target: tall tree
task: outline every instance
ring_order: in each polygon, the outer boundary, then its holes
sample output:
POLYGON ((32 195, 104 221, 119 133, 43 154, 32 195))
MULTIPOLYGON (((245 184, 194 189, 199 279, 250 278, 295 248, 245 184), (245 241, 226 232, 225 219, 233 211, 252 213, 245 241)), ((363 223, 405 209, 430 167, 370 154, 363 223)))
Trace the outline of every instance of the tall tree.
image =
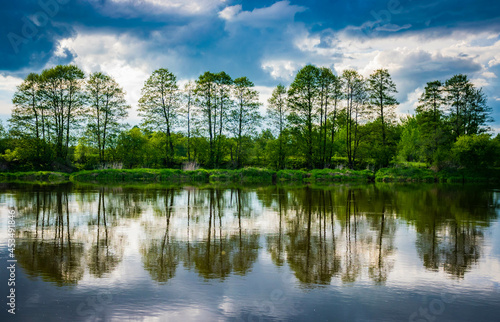
POLYGON ((256 126, 261 116, 260 115, 258 109, 260 105, 258 92, 253 89, 254 85, 247 77, 241 77, 234 80, 234 89, 233 89, 235 100, 235 108, 231 111, 230 118, 231 129, 237 140, 236 155, 236 167, 241 167, 243 159, 243 137, 250 135, 255 133, 256 126))
POLYGON ((204 127, 208 135, 209 147, 208 166, 213 167, 215 163, 215 152, 214 145, 216 117, 216 111, 217 107, 215 97, 216 93, 215 80, 215 74, 207 71, 196 80, 196 86, 194 92, 196 96, 196 101, 202 115, 200 128, 204 127))
POLYGON ((24 80, 22 84, 18 86, 16 91, 12 100, 14 106, 10 120, 11 128, 15 129, 15 132, 24 136, 28 136, 44 140, 46 132, 45 125, 46 112, 41 101, 40 84, 40 76, 35 73, 30 73, 24 80))
POLYGON ((440 141, 443 136, 442 131, 443 105, 445 101, 443 95, 443 84, 439 81, 431 81, 433 82, 428 82, 419 100, 419 104, 416 109, 417 115, 417 120, 420 130, 420 135, 423 139, 422 148, 427 161, 432 161, 436 152, 438 149, 440 141))
POLYGON ((131 107, 126 103, 124 91, 116 82, 113 78, 100 72, 95 72, 89 76, 86 84, 86 88, 88 103, 88 114, 87 132, 92 139, 97 144, 99 155, 99 162, 102 163, 106 161, 105 156, 106 149, 109 144, 110 136, 117 135, 122 126, 120 122, 124 120, 128 114, 127 110, 131 107))
POLYGON ((487 104, 487 100, 486 96, 482 90, 482 88, 478 89, 473 87, 469 87, 467 91, 466 100, 466 113, 464 119, 464 133, 468 135, 472 135, 486 133, 491 129, 486 124, 493 121, 491 114, 492 109, 487 104))
POLYGON ((330 128, 331 135, 330 140, 330 147, 328 155, 328 162, 331 162, 332 156, 333 158, 333 153, 335 137, 336 132, 339 127, 337 120, 338 116, 339 107, 341 103, 343 96, 342 90, 343 86, 343 78, 338 76, 334 75, 332 80, 330 89, 329 93, 331 102, 333 106, 333 110, 330 114, 329 118, 329 122, 326 123, 330 128))
POLYGON ((450 111, 449 116, 449 120, 452 125, 454 138, 457 140, 459 136, 464 135, 481 134, 489 130, 486 124, 492 121, 491 114, 491 108, 487 106, 487 100, 485 95, 481 89, 476 89, 465 74, 459 74, 453 76, 445 82, 445 86, 447 94, 446 99, 450 111))
POLYGON ((231 88, 233 81, 231 77, 223 71, 215 74, 215 83, 216 91, 215 89, 216 107, 216 117, 214 121, 214 132, 216 136, 215 166, 219 167, 221 162, 223 149, 222 148, 223 141, 222 140, 224 131, 226 130, 225 126, 227 118, 232 106, 231 95, 231 88))
POLYGON ((192 109, 195 100, 194 93, 195 86, 193 82, 189 80, 189 82, 185 84, 183 93, 184 109, 183 111, 185 116, 186 133, 187 139, 187 152, 188 162, 191 162, 191 140, 192 128, 191 130, 192 122, 192 116, 193 118, 192 109))
POLYGON ((310 65, 305 65, 297 74, 288 91, 288 106, 290 107, 291 113, 289 118, 291 123, 298 131, 305 145, 304 153, 306 158, 307 165, 310 169, 314 167, 314 150, 313 146, 314 138, 313 127, 317 117, 317 112, 316 105, 318 97, 318 80, 320 71, 316 66, 310 65))
POLYGON ((277 169, 284 169, 285 167, 286 154, 285 149, 285 141, 283 132, 287 125, 287 117, 288 113, 287 106, 287 91, 285 87, 280 83, 273 91, 271 96, 268 101, 267 116, 270 122, 270 125, 273 129, 278 139, 278 148, 277 169))
POLYGON ((327 154, 327 148, 328 142, 327 138, 329 133, 331 133, 331 145, 333 144, 335 129, 335 125, 337 114, 337 105, 340 100, 341 92, 339 78, 335 75, 332 72, 329 68, 321 67, 318 78, 319 96, 319 100, 320 122, 319 126, 320 132, 319 138, 320 158, 321 164, 324 168, 330 165, 331 157, 331 148, 329 154, 327 154), (329 117, 330 112, 329 109, 333 104, 333 112, 329 122, 329 117))
POLYGON ((453 135, 456 141, 460 135, 464 134, 464 116, 466 108, 465 98, 467 93, 470 89, 467 88, 471 86, 466 75, 459 74, 452 77, 445 82, 446 89, 447 93, 446 100, 450 110, 450 121, 453 125, 453 135))
POLYGON ((81 123, 84 110, 84 94, 82 90, 84 79, 84 74, 77 66, 71 65, 60 65, 43 71, 41 75, 41 88, 42 98, 51 118, 50 125, 53 130, 51 131, 54 135, 54 141, 56 149, 56 158, 65 159, 68 155, 70 141, 72 140, 71 134, 73 130, 79 127, 81 123))
POLYGON ((394 115, 394 111, 398 103, 396 99, 392 94, 397 93, 396 86, 391 77, 387 69, 378 69, 372 74, 370 76, 368 80, 368 87, 367 89, 369 94, 370 106, 373 111, 379 120, 381 125, 383 154, 385 158, 382 163, 383 166, 387 166, 389 162, 387 150, 387 124, 392 122, 394 115))
POLYGON ((360 140, 359 129, 359 124, 365 108, 367 97, 365 80, 357 71, 350 69, 344 71, 342 75, 343 83, 343 88, 345 103, 345 112, 346 120, 345 124, 346 136, 346 152, 348 161, 348 165, 352 170, 355 166, 356 156, 360 140))
POLYGON ((146 127, 162 131, 166 139, 166 152, 165 165, 172 166, 174 161, 173 132, 178 117, 179 99, 179 93, 177 83, 176 76, 167 69, 162 68, 155 70, 145 83, 141 93, 142 95, 139 101, 139 110, 140 114, 144 119, 142 124, 146 127))

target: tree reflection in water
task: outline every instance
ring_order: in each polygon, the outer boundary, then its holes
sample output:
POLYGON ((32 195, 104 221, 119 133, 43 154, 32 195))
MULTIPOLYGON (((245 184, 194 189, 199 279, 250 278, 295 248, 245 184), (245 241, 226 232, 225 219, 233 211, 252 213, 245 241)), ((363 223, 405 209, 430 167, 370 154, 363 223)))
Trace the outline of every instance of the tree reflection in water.
POLYGON ((30 187, 11 191, 20 215, 18 221, 16 258, 29 276, 42 278, 58 285, 76 285, 87 272, 95 278, 103 278, 116 270, 123 257, 125 244, 139 242, 139 250, 144 268, 155 282, 165 283, 174 278, 179 265, 196 273, 205 280, 217 279, 224 280, 231 275, 247 275, 257 261, 261 246, 277 267, 287 266, 292 270, 299 284, 307 287, 341 283, 351 283, 365 278, 375 284, 384 284, 391 277, 397 252, 396 237, 401 227, 415 231, 417 254, 424 267, 431 271, 441 271, 460 279, 479 262, 484 244, 484 230, 497 215, 495 206, 498 202, 490 190, 462 187, 426 185, 422 186, 377 184, 356 186, 340 185, 325 188, 299 187, 222 188, 166 187, 149 189, 58 186, 30 187), (116 230, 133 226, 145 237, 137 241, 116 230))
POLYGON ((35 226, 33 230, 25 229, 17 231, 17 245, 15 253, 18 262, 30 277, 40 277, 59 286, 76 284, 84 275, 84 245, 78 241, 73 241, 71 236, 74 230, 70 224, 70 212, 68 203, 68 193, 61 190, 53 192, 43 190, 35 192, 34 203, 35 207, 34 212, 29 214, 35 216, 35 226))

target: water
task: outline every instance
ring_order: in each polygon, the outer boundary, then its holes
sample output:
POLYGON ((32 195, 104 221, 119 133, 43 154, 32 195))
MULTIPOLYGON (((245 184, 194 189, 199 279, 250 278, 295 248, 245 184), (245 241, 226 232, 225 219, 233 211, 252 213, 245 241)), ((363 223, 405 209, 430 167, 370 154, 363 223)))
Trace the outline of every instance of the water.
MULTIPOLYGON (((499 321, 500 310, 500 190, 489 187, 432 185, 340 185, 324 188, 297 187, 213 188, 147 186, 143 187, 49 186, 3 184, 0 191, 2 266, 8 267, 8 206, 16 208, 15 288, 17 321, 81 321, 126 320, 162 321, 169 320, 196 321, 230 320, 245 321, 270 320, 389 321, 499 321)), ((12 317, 7 311, 9 270, 3 268, 0 273, 3 306, 2 321, 12 317)))

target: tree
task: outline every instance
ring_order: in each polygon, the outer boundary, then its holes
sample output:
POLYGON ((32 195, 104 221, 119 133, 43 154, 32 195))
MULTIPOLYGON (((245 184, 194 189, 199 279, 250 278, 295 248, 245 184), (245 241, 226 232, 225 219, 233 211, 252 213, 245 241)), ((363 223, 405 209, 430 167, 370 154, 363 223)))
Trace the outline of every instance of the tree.
POLYGON ((142 165, 144 161, 147 149, 146 149, 148 141, 147 137, 145 136, 139 128, 135 126, 131 129, 127 131, 121 132, 118 138, 117 145, 117 155, 118 159, 122 162, 124 167, 129 168, 137 167, 142 165))
POLYGON ((497 156, 496 146, 495 142, 491 139, 489 134, 481 134, 479 135, 466 135, 460 136, 454 144, 452 150, 453 153, 460 166, 471 169, 482 169, 487 168, 493 165, 497 156))
POLYGON ((45 70, 41 73, 41 92, 43 103, 47 109, 51 119, 48 125, 52 128, 51 133, 54 137, 53 141, 55 144, 57 158, 64 159, 68 157, 69 145, 72 139, 71 135, 72 131, 80 126, 84 110, 84 104, 85 100, 82 88, 84 80, 84 74, 77 66, 71 65, 59 65, 53 68, 45 70))
POLYGON ((216 116, 214 119, 214 131, 216 138, 215 166, 219 167, 221 162, 222 156, 222 139, 225 128, 226 121, 232 107, 231 94, 231 86, 233 82, 232 78, 226 73, 223 71, 214 75, 215 87, 215 93, 216 105, 215 112, 216 116))
POLYGON ((447 93, 446 100, 448 105, 450 109, 450 121, 453 125, 453 134, 456 141, 460 135, 461 135, 465 132, 463 128, 464 124, 465 104, 465 100, 466 92, 469 90, 466 88, 471 86, 466 75, 458 74, 447 80, 445 84, 447 93))
POLYGON ((401 138, 398 144, 398 159, 403 162, 410 161, 419 161, 421 141, 422 134, 420 133, 418 123, 416 117, 409 116, 402 120, 403 125, 403 129, 402 133, 401 138))
MULTIPOLYGON (((18 156, 23 155, 29 155, 30 163, 35 167, 44 167, 52 160, 50 148, 48 144, 49 124, 47 121, 48 113, 45 106, 42 101, 41 86, 41 79, 39 75, 35 73, 31 73, 25 79, 22 84, 18 86, 16 91, 12 100, 14 106, 11 117, 9 120, 11 130, 10 131, 11 135, 17 139, 18 146, 16 153, 18 156)), ((29 163, 25 158, 22 162, 29 163)))
POLYGON ((370 107, 380 121, 381 126, 383 154, 382 166, 387 166, 389 162, 389 158, 387 150, 387 140, 386 138, 387 124, 391 123, 396 105, 399 104, 395 97, 391 94, 397 93, 396 86, 392 80, 390 75, 387 69, 379 69, 369 76, 367 89, 369 97, 370 107))
POLYGON ((365 81, 361 75, 355 70, 346 70, 342 73, 344 98, 346 102, 345 111, 346 150, 349 168, 353 169, 355 164, 356 156, 360 140, 358 128, 366 103, 367 98, 365 81))
POLYGON ((37 139, 45 139, 45 135, 46 131, 45 126, 45 121, 46 113, 41 101, 40 84, 40 76, 35 73, 30 73, 25 79, 21 85, 17 86, 17 89, 12 100, 14 106, 10 120, 11 126, 19 135, 33 137, 37 139))
POLYGON ((162 68, 155 70, 145 83, 141 92, 142 96, 139 101, 139 109, 140 115, 144 118, 143 122, 143 126, 156 129, 163 132, 166 138, 166 150, 165 165, 172 166, 174 159, 174 150, 172 133, 178 117, 179 99, 179 94, 176 80, 176 76, 167 69, 162 68))
POLYGON ((481 89, 476 89, 465 74, 459 74, 453 76, 445 82, 446 90, 447 94, 446 101, 450 111, 449 116, 449 120, 452 125, 452 133, 456 141, 460 135, 471 135, 485 133, 490 129, 485 125, 492 120, 491 115, 491 108, 487 106, 487 100, 485 95, 481 89))
POLYGON ((208 166, 213 167, 215 162, 215 154, 214 145, 215 129, 214 125, 216 121, 216 110, 217 106, 215 100, 215 75, 212 73, 207 71, 196 80, 196 86, 194 92, 196 96, 196 101, 202 115, 200 121, 202 125, 199 126, 200 130, 203 128, 208 134, 209 147, 208 166))
POLYGON ((278 139, 278 148, 277 169, 284 169, 285 167, 286 154, 285 149, 285 141, 283 132, 287 126, 287 117, 288 113, 287 104, 287 91, 285 87, 280 83, 273 91, 272 96, 269 98, 268 103, 267 116, 269 120, 269 124, 274 131, 276 136, 278 139))
POLYGON ((419 134, 421 138, 421 142, 422 148, 420 149, 428 162, 434 160, 439 147, 445 137, 443 120, 444 114, 442 110, 445 100, 443 96, 443 84, 439 81, 431 81, 433 82, 428 82, 419 100, 419 104, 416 110, 417 121, 419 129, 419 134))
POLYGON ((117 84, 115 80, 109 76, 99 72, 95 72, 89 76, 86 84, 86 88, 88 100, 88 114, 87 132, 92 139, 93 143, 97 143, 99 155, 99 163, 105 162, 105 152, 106 148, 109 143, 109 137, 118 133, 121 127, 120 121, 126 118, 128 114, 127 110, 131 107, 126 103, 125 94, 121 87, 117 84))
POLYGON ((250 135, 255 133, 256 125, 258 121, 261 117, 258 110, 260 104, 258 100, 259 96, 257 91, 253 89, 254 85, 247 77, 241 77, 234 80, 234 85, 233 94, 235 98, 235 108, 231 111, 230 118, 231 130, 237 141, 236 154, 236 167, 241 167, 242 163, 243 151, 242 147, 243 143, 243 137, 250 135))
POLYGON ((321 164, 324 168, 330 165, 332 150, 330 148, 330 153, 327 156, 327 137, 329 132, 331 132, 331 145, 333 145, 335 130, 335 125, 337 114, 337 105, 340 100, 341 94, 340 86, 341 86, 339 79, 336 75, 334 75, 330 69, 325 67, 320 67, 318 78, 319 96, 320 123, 319 125, 320 133, 319 138, 320 158, 321 164), (333 100, 333 114, 330 120, 331 124, 328 125, 329 108, 332 102, 333 100), (330 126, 332 131, 328 131, 330 126))
POLYGON ((191 162, 191 137, 192 129, 191 131, 192 115, 192 109, 194 102, 194 83, 190 81, 190 82, 186 83, 184 87, 183 95, 184 107, 186 129, 187 143, 187 152, 188 162, 191 162))
POLYGON ((466 99, 466 114, 464 118, 464 133, 468 135, 480 134, 488 132, 490 129, 486 124, 493 121, 493 119, 490 115, 492 110, 487 104, 487 100, 486 96, 482 90, 482 88, 478 89, 473 87, 469 87, 467 92, 466 99))
MULTIPOLYGON (((339 126, 337 124, 338 108, 342 99, 342 87, 343 85, 341 77, 334 75, 331 76, 331 81, 329 85, 330 89, 329 88, 328 94, 329 98, 333 106, 333 110, 330 114, 330 118, 326 120, 325 125, 327 128, 329 125, 331 134, 330 147, 328 155, 328 163, 330 163, 333 156, 333 151, 336 131, 339 126)), ((328 117, 329 112, 325 113, 325 118, 328 117)), ((325 137, 326 135, 326 127, 325 129, 325 137)), ((330 164, 326 164, 327 166, 330 164)))
POLYGON ((318 97, 318 80, 320 71, 316 66, 310 65, 305 65, 297 74, 288 91, 288 105, 291 111, 289 118, 290 122, 299 133, 301 138, 305 145, 304 153, 307 161, 307 165, 310 169, 314 167, 313 143, 314 139, 313 126, 317 116, 316 105, 318 97))

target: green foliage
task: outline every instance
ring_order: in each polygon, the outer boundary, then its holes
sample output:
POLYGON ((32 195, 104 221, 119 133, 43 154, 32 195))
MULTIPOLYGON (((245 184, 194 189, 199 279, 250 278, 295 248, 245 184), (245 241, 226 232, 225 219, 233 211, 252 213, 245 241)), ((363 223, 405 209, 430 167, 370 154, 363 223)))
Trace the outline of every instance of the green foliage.
MULTIPOLYGON (((220 182, 266 182, 296 180, 308 182, 335 181, 351 178, 368 180, 370 175, 351 171, 366 169, 375 170, 393 164, 395 171, 381 170, 379 177, 394 180, 431 180, 430 174, 421 169, 413 170, 415 162, 423 162, 438 174, 443 172, 443 179, 484 177, 484 172, 500 166, 500 138, 491 139, 487 134, 491 111, 481 89, 474 86, 466 75, 456 75, 445 81, 434 81, 427 83, 414 116, 396 122, 394 111, 398 103, 394 96, 396 88, 387 69, 378 69, 366 80, 356 70, 346 70, 338 77, 330 68, 308 65, 300 69, 290 86, 278 85, 269 100, 267 115, 262 122, 258 93, 247 77, 232 78, 224 72, 206 72, 180 90, 177 86, 176 76, 166 69, 157 69, 144 84, 139 105, 143 123, 131 129, 121 123, 128 112, 122 88, 110 77, 102 73, 92 73, 88 78, 77 66, 60 65, 36 74, 29 74, 14 94, 12 115, 8 133, 0 125, 0 171, 49 170, 73 171, 78 170, 161 168, 178 169, 216 168, 205 179, 220 182), (309 172, 288 172, 287 169, 304 170, 309 172), (242 169, 238 173, 228 169, 242 169)), ((161 175, 148 173, 137 174, 137 180, 179 180, 185 176, 176 170, 161 175)), ((119 180, 135 175, 111 172, 101 175, 119 180)))
POLYGON ((373 179, 373 172, 369 170, 356 170, 346 169, 342 170, 336 169, 317 169, 311 171, 311 177, 314 182, 329 182, 342 181, 340 182, 349 181, 369 181, 373 179))
POLYGON ((89 145, 93 146, 97 146, 98 156, 98 160, 101 164, 106 161, 105 155, 106 149, 110 143, 119 133, 123 126, 120 122, 124 120, 128 115, 127 109, 131 107, 126 103, 124 91, 116 82, 113 78, 102 73, 97 72, 90 75, 86 85, 86 93, 89 106, 86 112, 87 116, 87 123, 86 138, 89 145))
POLYGON ((379 169, 375 174, 375 180, 378 182, 403 182, 408 181, 415 182, 434 182, 436 179, 436 174, 432 170, 425 168, 409 167, 399 166, 401 167, 383 168, 379 169))
POLYGON ((454 144, 452 150, 452 152, 459 166, 470 169, 486 168, 492 166, 499 156, 496 144, 491 139, 489 134, 481 134, 479 135, 466 135, 460 136, 454 144))
POLYGON ((416 118, 412 117, 408 117, 403 124, 403 129, 400 141, 399 141, 397 150, 398 150, 397 158, 399 162, 412 161, 420 161, 421 152, 420 150, 421 144, 420 140, 421 136, 416 118))
POLYGON ((59 183, 61 182, 65 182, 69 180, 69 174, 65 173, 48 171, 29 171, 27 172, 0 172, 0 181, 10 181, 33 182, 37 181, 44 182, 55 182, 59 183))
POLYGON ((172 167, 174 158, 174 145, 172 136, 178 117, 178 111, 180 104, 180 94, 178 91, 176 76, 166 69, 163 68, 155 70, 145 83, 141 93, 142 95, 139 101, 139 110, 140 114, 143 118, 143 126, 148 129, 164 132, 166 140, 165 147, 165 164, 172 167))

